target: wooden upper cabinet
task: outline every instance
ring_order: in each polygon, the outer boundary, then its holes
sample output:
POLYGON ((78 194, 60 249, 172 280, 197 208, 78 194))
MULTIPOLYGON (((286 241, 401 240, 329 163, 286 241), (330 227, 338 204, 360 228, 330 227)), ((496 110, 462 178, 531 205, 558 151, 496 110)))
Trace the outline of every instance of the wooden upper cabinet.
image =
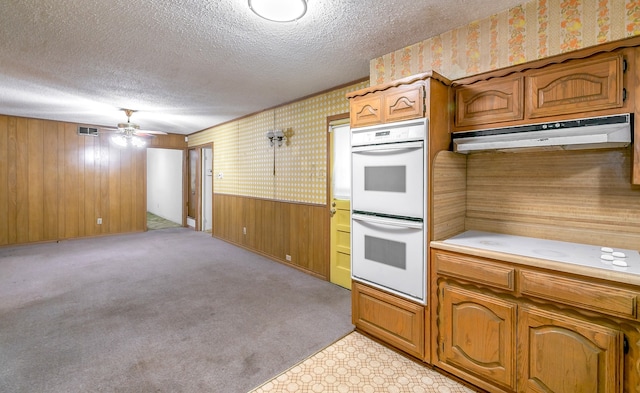
POLYGON ((566 64, 560 64, 529 72, 527 76, 527 98, 526 108, 528 118, 535 118, 584 112, 586 113, 596 111, 623 107, 623 66, 624 62, 622 54, 611 54, 607 56, 585 60, 575 60, 566 64))
POLYGON ((424 72, 383 84, 373 86, 347 93, 346 96, 350 103, 350 114, 351 128, 415 119, 433 115, 433 105, 438 105, 437 119, 430 119, 430 123, 442 123, 442 130, 446 132, 449 127, 450 119, 448 100, 450 95, 449 88, 451 81, 434 71, 424 72))
POLYGON ((519 76, 478 82, 471 85, 458 86, 455 90, 455 98, 456 106, 454 126, 459 127, 473 126, 519 120, 524 119, 523 102, 523 90, 524 80, 523 76, 519 76))
POLYGON ((424 89, 422 85, 406 85, 355 97, 350 102, 350 107, 351 127, 358 127, 412 119, 424 116, 424 89))
POLYGON ((587 58, 567 60, 537 68, 519 68, 508 74, 500 76, 485 75, 482 79, 462 79, 454 88, 455 112, 453 131, 462 131, 546 122, 561 118, 598 116, 629 112, 630 108, 625 102, 625 55, 631 57, 631 50, 595 55, 587 58))
POLYGON ((394 121, 407 120, 422 117, 424 116, 424 88, 421 86, 404 86, 389 91, 384 97, 385 122, 390 122, 394 121))
POLYGON ((358 127, 383 123, 383 113, 382 109, 384 96, 380 93, 376 93, 368 95, 353 98, 350 102, 350 115, 351 127, 358 127))

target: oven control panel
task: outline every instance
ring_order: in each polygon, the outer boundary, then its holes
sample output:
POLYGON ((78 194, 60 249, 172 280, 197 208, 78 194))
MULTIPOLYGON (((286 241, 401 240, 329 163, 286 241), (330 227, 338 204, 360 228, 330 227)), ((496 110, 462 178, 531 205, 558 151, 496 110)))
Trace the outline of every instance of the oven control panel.
POLYGON ((368 127, 356 128, 352 129, 351 142, 352 146, 362 146, 371 145, 412 141, 420 141, 425 140, 427 132, 427 119, 419 119, 409 121, 385 124, 368 127))

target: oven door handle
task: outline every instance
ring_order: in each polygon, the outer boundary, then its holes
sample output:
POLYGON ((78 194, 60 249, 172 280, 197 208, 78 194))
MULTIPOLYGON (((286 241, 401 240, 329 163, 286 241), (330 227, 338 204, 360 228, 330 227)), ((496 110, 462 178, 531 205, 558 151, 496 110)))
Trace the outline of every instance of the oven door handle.
POLYGON ((367 223, 381 224, 384 225, 393 226, 401 228, 422 229, 423 227, 423 222, 418 222, 396 219, 374 216, 364 215, 356 213, 352 213, 352 219, 355 220, 367 223))
POLYGON ((394 151, 412 150, 419 149, 423 147, 423 142, 412 142, 408 143, 404 143, 395 145, 384 144, 380 145, 356 146, 352 147, 352 152, 356 152, 360 153, 394 151))

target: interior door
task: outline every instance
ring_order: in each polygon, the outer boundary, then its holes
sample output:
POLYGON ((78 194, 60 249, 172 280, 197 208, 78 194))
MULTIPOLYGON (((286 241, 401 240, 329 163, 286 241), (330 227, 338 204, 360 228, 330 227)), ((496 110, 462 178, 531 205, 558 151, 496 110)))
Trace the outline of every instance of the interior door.
POLYGON ((189 226, 193 226, 197 230, 201 230, 199 225, 200 197, 200 159, 199 148, 190 148, 188 151, 188 189, 187 212, 187 219, 189 226))
POLYGON ((212 231, 212 197, 213 193, 212 189, 213 185, 213 149, 208 147, 201 149, 202 157, 202 197, 201 201, 202 211, 201 220, 201 230, 209 232, 212 231))
POLYGON ((331 200, 330 212, 331 216, 330 235, 330 281, 351 290, 351 276, 350 261, 351 257, 350 242, 351 230, 350 225, 351 167, 350 128, 348 124, 329 127, 330 139, 330 166, 331 180, 330 184, 331 200))

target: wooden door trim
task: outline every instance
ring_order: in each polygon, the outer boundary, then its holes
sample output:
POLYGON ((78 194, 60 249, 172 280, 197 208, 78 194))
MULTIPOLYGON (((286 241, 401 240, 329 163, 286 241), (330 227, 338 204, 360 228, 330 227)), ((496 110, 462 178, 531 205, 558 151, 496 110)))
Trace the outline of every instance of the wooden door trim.
MULTIPOLYGON (((203 204, 202 197, 202 185, 204 177, 202 170, 202 163, 203 149, 210 148, 212 152, 212 161, 211 165, 212 169, 212 173, 214 173, 213 157, 215 153, 213 141, 204 144, 189 146, 185 149, 185 157, 183 170, 185 183, 184 190, 184 196, 186 203, 183 204, 183 218, 184 226, 187 226, 188 210, 187 205, 188 201, 189 183, 188 170, 189 172, 189 150, 194 149, 198 151, 198 162, 196 168, 196 193, 198 196, 197 201, 195 223, 194 231, 202 231, 202 208, 203 204)), ((213 215, 214 217, 213 205, 215 192, 214 191, 214 180, 212 177, 212 188, 211 192, 212 208, 210 220, 213 226, 213 215)), ((212 230, 212 237, 213 235, 213 228, 212 230)))

